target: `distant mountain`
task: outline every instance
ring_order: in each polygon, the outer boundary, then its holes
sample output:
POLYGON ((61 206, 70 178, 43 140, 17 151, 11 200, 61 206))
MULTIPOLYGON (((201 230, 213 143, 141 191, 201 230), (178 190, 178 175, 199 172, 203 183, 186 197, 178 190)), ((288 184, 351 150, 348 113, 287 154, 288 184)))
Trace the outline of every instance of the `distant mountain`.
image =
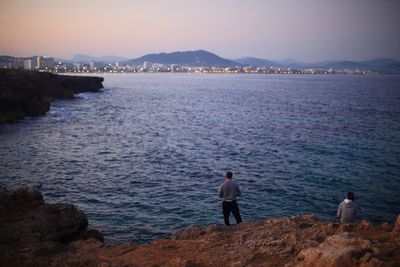
POLYGON ((362 61, 362 63, 363 63, 370 66, 380 67, 389 65, 394 64, 399 64, 400 62, 399 60, 396 60, 388 58, 377 58, 375 59, 374 59, 366 61, 362 61))
POLYGON ((121 57, 112 55, 104 56, 97 57, 83 54, 75 54, 71 60, 69 61, 78 62, 87 63, 91 61, 100 62, 111 63, 120 62, 128 60, 128 58, 121 57))
POLYGON ((309 68, 335 69, 340 70, 345 69, 349 69, 370 70, 380 72, 400 72, 400 61, 398 60, 387 58, 380 58, 369 60, 364 61, 334 60, 328 60, 315 63, 308 63, 300 62, 294 59, 278 60, 272 60, 250 57, 242 58, 234 60, 244 65, 250 65, 256 67, 266 66, 273 67, 296 68, 302 69, 309 68))
POLYGON ((6 55, 1 55, 0 58, 0 63, 8 63, 13 62, 13 61, 15 57, 6 55))
MULTIPOLYGON (((77 54, 70 60, 55 58, 55 62, 62 62, 71 64, 72 62, 87 63, 91 61, 106 63, 112 63, 119 62, 131 65, 141 65, 146 61, 153 63, 170 64, 177 64, 187 66, 221 67, 248 66, 259 67, 266 66, 270 67, 289 68, 301 69, 312 68, 328 69, 332 68, 337 70, 350 69, 368 70, 380 73, 393 73, 400 74, 400 60, 385 58, 379 58, 361 61, 339 60, 329 60, 313 63, 304 63, 291 58, 283 60, 271 60, 252 57, 246 57, 233 60, 226 59, 207 51, 201 50, 191 51, 153 54, 148 54, 138 58, 132 59, 110 55, 97 57, 81 54, 77 54)), ((15 58, 29 59, 34 57, 17 57, 6 55, 0 55, 0 63, 12 63, 15 58)))
POLYGON ((176 64, 188 66, 200 66, 209 67, 213 66, 220 67, 227 67, 240 66, 241 64, 237 62, 219 57, 215 54, 202 50, 195 51, 175 52, 170 53, 148 54, 138 58, 129 60, 124 63, 134 65, 140 65, 146 61, 154 63, 167 64, 176 64))
POLYGON ((318 68, 325 68, 330 69, 328 68, 337 69, 362 69, 366 68, 366 65, 360 62, 352 61, 335 61, 337 62, 323 63, 319 63, 311 64, 311 67, 318 68))
POLYGON ((236 62, 239 62, 245 65, 250 65, 254 67, 259 67, 266 66, 273 67, 294 68, 303 68, 308 66, 310 64, 301 62, 291 58, 283 60, 271 60, 252 57, 244 57, 246 58, 235 59, 236 62))
POLYGON ((67 59, 59 58, 54 58, 55 62, 68 63, 72 63, 72 61, 67 59))
POLYGON ((247 57, 243 58, 235 59, 235 61, 244 65, 249 65, 254 67, 271 66, 277 67, 281 67, 281 64, 278 63, 270 60, 263 59, 252 57, 247 57))
POLYGON ((361 62, 371 69, 383 70, 387 71, 394 70, 400 71, 400 60, 396 60, 387 58, 379 58, 371 60, 361 62))
POLYGON ((323 68, 344 69, 358 69, 362 70, 385 71, 400 71, 400 61, 392 59, 384 58, 378 58, 374 59, 365 61, 346 61, 348 60, 340 61, 328 61, 322 62, 315 64, 314 63, 315 67, 323 68))
POLYGON ((290 58, 283 60, 279 60, 275 61, 276 63, 281 65, 282 67, 289 68, 306 68, 310 65, 309 63, 301 62, 292 58, 290 58))

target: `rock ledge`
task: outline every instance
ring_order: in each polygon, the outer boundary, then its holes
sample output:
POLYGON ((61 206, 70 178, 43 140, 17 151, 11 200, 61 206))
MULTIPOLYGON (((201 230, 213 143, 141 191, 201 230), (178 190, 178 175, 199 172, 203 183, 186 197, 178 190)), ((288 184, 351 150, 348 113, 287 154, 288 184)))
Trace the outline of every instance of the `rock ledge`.
POLYGON ((70 204, 45 204, 39 191, 28 188, 20 188, 10 191, 0 186, 0 266, 96 266, 100 267, 125 266, 259 266, 318 266, 330 267, 365 266, 371 267, 378 266, 400 266, 400 215, 394 225, 386 224, 379 226, 373 226, 367 222, 351 225, 342 225, 321 220, 312 215, 305 215, 281 218, 273 218, 247 222, 231 227, 216 225, 202 227, 193 225, 175 234, 171 239, 155 240, 146 245, 132 244, 107 245, 102 243, 102 235, 94 230, 87 230, 87 217, 70 204))
POLYGON ((22 119, 26 116, 36 116, 45 114, 49 110, 51 100, 56 99, 73 99, 75 94, 83 92, 96 92, 103 87, 103 78, 99 77, 71 76, 31 71, 16 70, 0 69, 0 123, 9 122, 13 122, 22 119))

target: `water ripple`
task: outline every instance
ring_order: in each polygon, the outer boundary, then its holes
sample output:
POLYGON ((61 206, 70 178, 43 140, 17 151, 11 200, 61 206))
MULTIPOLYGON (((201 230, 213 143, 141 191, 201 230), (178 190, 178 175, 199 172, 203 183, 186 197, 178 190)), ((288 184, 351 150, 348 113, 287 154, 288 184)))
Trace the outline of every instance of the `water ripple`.
POLYGON ((46 116, 27 119, 20 123, 4 125, 0 129, 0 182, 8 186, 31 185, 40 189, 48 202, 72 202, 87 213, 92 226, 105 233, 108 242, 145 242, 158 237, 165 237, 191 224, 222 223, 220 202, 215 194, 226 170, 232 170, 244 192, 240 202, 243 218, 247 220, 271 216, 290 216, 302 213, 313 213, 325 219, 334 220, 337 206, 348 190, 355 191, 363 212, 363 217, 376 222, 393 221, 400 211, 400 76, 303 76, 247 75, 105 75, 105 88, 102 94, 84 93, 74 100, 58 100, 53 102, 51 110, 46 116))

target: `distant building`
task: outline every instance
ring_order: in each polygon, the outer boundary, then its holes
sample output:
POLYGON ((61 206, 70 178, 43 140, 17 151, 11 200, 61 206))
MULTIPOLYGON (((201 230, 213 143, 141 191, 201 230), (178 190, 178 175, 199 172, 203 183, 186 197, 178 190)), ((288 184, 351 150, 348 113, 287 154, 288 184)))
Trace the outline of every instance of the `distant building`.
POLYGON ((172 73, 173 72, 177 71, 178 67, 176 64, 172 64, 170 67, 172 73))
POLYGON ((152 63, 150 62, 145 61, 143 64, 143 70, 146 71, 147 71, 151 69, 152 63))
POLYGON ((23 68, 26 70, 33 70, 34 68, 33 64, 32 63, 32 59, 25 59, 23 62, 23 66, 24 64, 23 68))
POLYGON ((54 59, 53 57, 42 56, 38 56, 36 60, 36 68, 39 69, 51 69, 54 65, 55 64, 54 59))
POLYGON ((254 67, 250 66, 247 66, 243 68, 243 71, 246 73, 256 73, 257 71, 258 70, 254 67))
POLYGON ((152 71, 155 72, 164 72, 168 70, 167 66, 165 66, 162 64, 156 63, 152 65, 152 71))
POLYGON ((73 63, 73 68, 74 70, 78 70, 79 72, 80 68, 81 68, 79 63, 73 63))
POLYGON ((36 64, 35 68, 38 69, 40 69, 40 57, 36 57, 36 64))
POLYGON ((21 58, 14 58, 10 65, 11 68, 19 69, 23 69, 24 67, 24 60, 21 58))
POLYGON ((5 69, 10 68, 10 63, 4 62, 0 62, 0 68, 7 68, 5 69))
POLYGON ((92 60, 89 64, 89 69, 92 73, 95 69, 95 62, 93 61, 92 60))

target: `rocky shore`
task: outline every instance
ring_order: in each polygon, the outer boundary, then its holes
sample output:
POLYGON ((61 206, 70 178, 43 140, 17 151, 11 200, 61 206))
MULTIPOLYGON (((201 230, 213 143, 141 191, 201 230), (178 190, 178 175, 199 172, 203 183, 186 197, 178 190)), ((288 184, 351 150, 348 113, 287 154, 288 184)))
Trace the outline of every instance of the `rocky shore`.
POLYGON ((31 71, 0 69, 0 123, 9 122, 13 122, 28 116, 36 116, 45 114, 49 110, 51 101, 55 99, 73 99, 75 94, 83 92, 98 92, 102 87, 103 78, 99 77, 67 76, 31 71))
POLYGON ((312 215, 304 215, 292 217, 267 219, 243 223, 237 226, 227 227, 220 225, 211 225, 207 227, 191 226, 177 233, 170 239, 156 240, 148 244, 128 244, 110 245, 104 244, 102 235, 97 231, 87 229, 88 221, 84 213, 69 204, 46 204, 40 192, 34 189, 25 187, 15 189, 10 191, 0 185, 0 266, 97 266, 101 267, 122 266, 258 266, 375 266, 400 266, 400 215, 394 225, 385 223, 376 227, 365 221, 359 224, 347 225, 323 221, 312 215))

